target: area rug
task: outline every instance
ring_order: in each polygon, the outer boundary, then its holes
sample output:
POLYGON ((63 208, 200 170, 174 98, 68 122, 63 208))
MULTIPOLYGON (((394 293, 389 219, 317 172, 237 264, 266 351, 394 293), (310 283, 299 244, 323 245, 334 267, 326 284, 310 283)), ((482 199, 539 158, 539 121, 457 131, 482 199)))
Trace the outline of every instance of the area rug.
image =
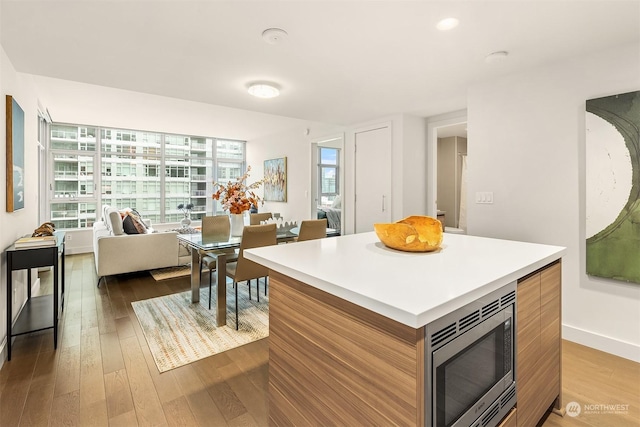
POLYGON ((189 264, 182 266, 177 266, 151 270, 150 273, 155 280, 159 281, 176 278, 187 276, 191 273, 189 264))
POLYGON ((238 300, 239 308, 239 331, 235 330, 234 291, 229 283, 227 294, 227 326, 215 327, 215 294, 212 303, 212 310, 208 310, 208 288, 201 289, 199 303, 191 304, 191 291, 151 299, 131 302, 159 371, 164 372, 221 352, 267 337, 269 332, 268 296, 263 295, 264 284, 261 284, 260 302, 256 301, 254 291, 252 300, 248 300, 248 288, 244 283, 240 283, 238 300))

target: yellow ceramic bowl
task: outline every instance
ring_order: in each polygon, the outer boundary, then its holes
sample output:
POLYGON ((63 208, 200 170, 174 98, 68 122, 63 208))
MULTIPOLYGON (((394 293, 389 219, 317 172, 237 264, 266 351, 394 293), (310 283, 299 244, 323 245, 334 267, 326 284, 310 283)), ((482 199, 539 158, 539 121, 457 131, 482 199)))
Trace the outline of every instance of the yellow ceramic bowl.
POLYGON ((434 251, 440 248, 443 236, 442 223, 438 220, 428 216, 410 216, 394 223, 380 223, 374 224, 375 231, 379 239, 388 247, 402 251, 417 252, 425 252, 434 251))

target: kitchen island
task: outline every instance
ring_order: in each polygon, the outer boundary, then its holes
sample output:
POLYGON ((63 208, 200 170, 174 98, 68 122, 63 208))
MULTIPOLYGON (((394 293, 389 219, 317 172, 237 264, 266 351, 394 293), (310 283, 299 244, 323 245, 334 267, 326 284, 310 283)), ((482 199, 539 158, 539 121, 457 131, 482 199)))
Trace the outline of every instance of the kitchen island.
POLYGON ((560 247, 452 234, 445 234, 441 250, 428 253, 405 253, 386 248, 372 232, 248 250, 245 257, 270 268, 270 379, 269 394, 270 424, 275 425, 293 424, 388 425, 424 425, 425 373, 424 335, 426 325, 510 283, 525 277, 560 259, 566 249, 560 247))

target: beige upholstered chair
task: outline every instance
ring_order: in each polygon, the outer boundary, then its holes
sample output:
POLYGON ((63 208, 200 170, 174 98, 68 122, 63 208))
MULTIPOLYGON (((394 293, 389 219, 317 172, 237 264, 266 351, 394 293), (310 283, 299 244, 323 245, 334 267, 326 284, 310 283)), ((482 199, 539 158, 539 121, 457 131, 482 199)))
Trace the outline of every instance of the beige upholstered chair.
POLYGON ((327 219, 319 219, 317 220, 303 220, 300 226, 297 241, 301 241, 317 239, 324 238, 328 235, 326 234, 327 226, 327 219))
POLYGON ((261 221, 265 221, 273 217, 272 213, 268 212, 266 213, 254 213, 250 214, 250 225, 260 225, 261 221))
MULTIPOLYGON (((266 224, 262 225, 245 226, 243 232, 239 255, 237 262, 227 264, 226 274, 233 279, 235 290, 236 329, 238 329, 238 282, 247 281, 249 288, 249 299, 251 299, 251 280, 256 278, 257 286, 258 302, 259 300, 259 278, 268 276, 268 268, 247 259, 243 255, 245 249, 267 246, 277 244, 276 229, 276 224, 266 224)), ((265 294, 266 292, 266 283, 265 285, 265 294)))
MULTIPOLYGON (((216 216, 206 216, 202 218, 202 243, 224 242, 228 241, 230 236, 230 221, 228 215, 220 215, 216 216)), ((213 272, 217 267, 217 260, 214 253, 225 252, 227 262, 232 262, 238 259, 237 253, 232 249, 222 249, 214 251, 200 251, 200 265, 199 274, 201 275, 204 266, 209 270, 209 309, 211 309, 211 300, 212 276, 213 272)))

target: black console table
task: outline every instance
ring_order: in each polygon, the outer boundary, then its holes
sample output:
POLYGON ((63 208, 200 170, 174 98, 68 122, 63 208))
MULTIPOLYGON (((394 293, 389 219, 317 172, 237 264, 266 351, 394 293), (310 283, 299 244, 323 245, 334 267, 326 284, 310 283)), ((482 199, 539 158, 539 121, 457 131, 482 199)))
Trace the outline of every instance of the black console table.
POLYGON ((65 277, 65 233, 61 231, 55 231, 56 245, 43 247, 17 248, 13 245, 6 249, 7 269, 7 340, 8 360, 11 360, 11 342, 12 337, 42 330, 54 328, 54 349, 57 348, 58 325, 59 315, 63 309, 64 303, 65 277), (27 288, 27 301, 14 322, 12 318, 12 304, 13 300, 12 289, 12 271, 27 269, 28 273, 27 288), (53 282, 53 293, 35 297, 31 297, 31 268, 53 266, 54 271, 53 282), (61 267, 61 280, 59 293, 59 267, 61 267), (61 258, 61 266, 58 265, 61 258))

